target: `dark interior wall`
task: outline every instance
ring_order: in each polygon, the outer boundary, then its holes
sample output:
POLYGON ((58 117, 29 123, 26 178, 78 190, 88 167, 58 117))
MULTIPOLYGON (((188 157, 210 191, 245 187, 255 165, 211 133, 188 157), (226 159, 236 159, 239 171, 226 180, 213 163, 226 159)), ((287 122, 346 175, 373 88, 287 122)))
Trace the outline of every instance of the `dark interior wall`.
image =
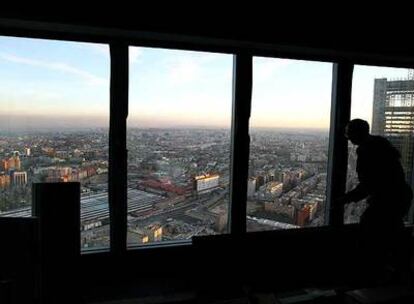
POLYGON ((325 227, 285 231, 273 231, 257 233, 250 233, 244 237, 237 238, 227 235, 200 237, 193 239, 193 245, 150 249, 140 249, 128 251, 122 259, 109 254, 87 255, 82 256, 79 270, 82 294, 93 297, 99 294, 104 297, 116 291, 122 294, 127 294, 132 291, 139 294, 172 290, 197 290, 203 292, 224 292, 245 285, 254 286, 258 288, 271 288, 280 290, 303 286, 330 286, 349 283, 354 279, 356 232, 357 227, 351 225, 336 229, 325 227))
MULTIPOLYGON (((338 228, 320 227, 293 230, 286 230, 250 233, 242 237, 237 238, 227 235, 209 236, 194 238, 192 245, 148 247, 143 247, 130 250, 123 256, 117 256, 107 252, 84 254, 76 262, 67 260, 67 253, 62 253, 61 263, 71 265, 76 280, 71 279, 70 289, 72 293, 78 292, 85 298, 94 300, 130 296, 143 296, 182 291, 193 291, 222 294, 246 285, 261 289, 285 290, 291 288, 323 286, 340 286, 354 281, 358 257, 356 253, 357 225, 349 225, 338 228)), ((37 219, 12 219, 0 218, 0 256, 2 263, 0 274, 0 280, 11 280, 15 298, 28 303, 30 299, 38 297, 39 277, 39 241, 37 219)), ((59 261, 58 255, 54 260, 59 261)))

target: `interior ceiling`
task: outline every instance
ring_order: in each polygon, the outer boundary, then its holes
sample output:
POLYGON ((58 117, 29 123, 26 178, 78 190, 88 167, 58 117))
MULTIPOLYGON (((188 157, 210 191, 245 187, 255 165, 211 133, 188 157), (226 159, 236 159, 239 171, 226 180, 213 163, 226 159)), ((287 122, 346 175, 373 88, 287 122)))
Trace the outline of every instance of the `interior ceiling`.
POLYGON ((230 14, 209 14, 207 10, 203 17, 198 14, 191 14, 183 10, 178 14, 165 14, 154 10, 149 13, 145 10, 141 10, 133 8, 127 13, 120 13, 110 7, 102 8, 92 13, 82 10, 74 10, 63 8, 52 11, 45 11, 40 9, 12 10, 0 10, 0 18, 55 23, 137 31, 151 32, 223 39, 246 42, 291 46, 368 55, 372 54, 396 57, 403 57, 414 58, 414 44, 410 43, 412 26, 404 26, 402 18, 393 28, 388 21, 386 28, 377 22, 371 23, 366 19, 358 19, 354 16, 341 18, 341 14, 325 14, 324 18, 310 14, 304 18, 298 15, 291 18, 284 16, 278 16, 274 10, 269 14, 260 15, 255 17, 230 14))

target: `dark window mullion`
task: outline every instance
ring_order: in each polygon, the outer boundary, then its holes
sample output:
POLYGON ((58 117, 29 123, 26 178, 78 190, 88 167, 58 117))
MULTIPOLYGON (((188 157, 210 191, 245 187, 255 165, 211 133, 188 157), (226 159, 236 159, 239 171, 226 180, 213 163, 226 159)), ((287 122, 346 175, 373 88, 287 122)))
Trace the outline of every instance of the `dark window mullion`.
POLYGON ((353 64, 348 62, 342 62, 333 64, 332 87, 332 95, 331 108, 329 154, 328 166, 327 189, 327 198, 325 218, 327 224, 335 226, 342 225, 344 220, 344 207, 335 203, 335 199, 341 196, 345 193, 346 189, 348 150, 348 142, 344 135, 345 127, 350 119, 353 68, 353 64))
POLYGON ((249 136, 249 122, 251 105, 252 85, 252 55, 243 53, 234 55, 233 66, 233 100, 231 142, 231 168, 229 225, 230 233, 237 235, 243 235, 246 231, 246 211, 247 189, 249 154, 250 139, 249 136))
POLYGON ((110 121, 109 144, 109 196, 110 228, 110 238, 111 252, 115 254, 121 254, 126 251, 127 233, 127 161, 126 138, 126 127, 128 111, 128 45, 123 43, 110 43, 111 64, 110 83, 110 121))

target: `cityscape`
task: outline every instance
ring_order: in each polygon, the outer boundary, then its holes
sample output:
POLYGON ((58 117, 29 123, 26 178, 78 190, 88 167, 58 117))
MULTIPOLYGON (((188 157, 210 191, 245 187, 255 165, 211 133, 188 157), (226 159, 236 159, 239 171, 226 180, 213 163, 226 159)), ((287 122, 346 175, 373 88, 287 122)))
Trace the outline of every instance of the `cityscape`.
MULTIPOLYGON (((128 130, 128 244, 133 245, 161 241, 189 239, 195 235, 227 233, 229 195, 230 145, 230 131, 226 129, 143 129, 133 128, 128 130)), ((81 232, 82 249, 109 246, 108 177, 108 130, 101 129, 88 131, 30 134, 18 134, 0 137, 1 179, 0 188, 1 216, 31 216, 31 182, 56 182, 81 181, 81 232)), ((247 227, 249 231, 253 231, 323 225, 326 183, 328 132, 316 131, 296 133, 289 131, 258 129, 251 132, 251 154, 249 166, 247 227)))
MULTIPOLYGON (((128 159, 128 246, 154 242, 183 240, 190 239, 194 236, 227 233, 230 171, 230 130, 225 128, 209 128, 205 129, 189 128, 128 128, 127 137, 128 159)), ((39 182, 60 182, 81 181, 81 244, 83 249, 109 247, 108 172, 108 130, 103 128, 94 129, 9 133, 0 134, 0 216, 12 216, 27 217, 31 215, 31 184, 39 182)), ((249 167, 249 177, 247 183, 247 231, 255 231, 308 227, 324 225, 325 216, 326 188, 329 137, 328 130, 253 128, 249 131, 251 136, 249 167)), ((412 107, 404 100, 411 97, 411 93, 405 95, 398 105, 392 103, 396 98, 395 82, 384 82, 394 89, 390 93, 384 95, 382 103, 377 99, 373 104, 384 109, 380 114, 387 117, 382 127, 375 126, 374 133, 380 133, 390 139, 401 152, 412 150, 412 131, 407 129, 406 119, 401 122, 401 115, 412 117, 412 107), (391 116, 394 112, 398 113, 399 120, 391 116)), ((350 144, 349 151, 347 191, 357 185, 355 147, 350 144)), ((346 206, 345 223, 356 223, 366 206, 363 202, 346 206)), ((401 156, 404 169, 411 174, 413 155, 407 152, 401 156)), ((407 80, 408 84, 414 87, 414 81, 407 80)), ((398 84, 406 89, 407 83, 398 84)))
MULTIPOLYGON (((231 114, 233 55, 139 47, 129 47, 130 76, 127 139, 128 160, 127 177, 127 245, 131 246, 190 239, 195 236, 228 233, 229 206, 230 200, 231 134, 230 130, 231 114)), ((109 247, 108 169, 109 155, 109 101, 110 58, 108 45, 6 37, 0 37, 0 209, 0 217, 29 217, 32 213, 32 183, 77 182, 81 183, 81 250, 109 247)), ((252 111, 250 121, 250 151, 247 186, 247 232, 320 226, 325 223, 332 71, 332 63, 270 58, 253 57, 252 111)), ((407 181, 412 185, 414 117, 414 83, 412 70, 407 76, 407 69, 355 66, 353 79, 351 117, 366 119, 371 125, 373 134, 386 136, 400 151, 407 181)), ((350 190, 358 184, 356 169, 356 147, 349 144, 346 190, 350 190)), ((357 223, 367 204, 363 202, 346 205, 344 223, 357 223)))

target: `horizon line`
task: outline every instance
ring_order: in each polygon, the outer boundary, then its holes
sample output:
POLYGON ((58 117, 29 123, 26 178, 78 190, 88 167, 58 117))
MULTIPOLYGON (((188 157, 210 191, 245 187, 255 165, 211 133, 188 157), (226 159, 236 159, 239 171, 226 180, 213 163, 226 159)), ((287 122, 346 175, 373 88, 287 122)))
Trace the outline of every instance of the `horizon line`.
MULTIPOLYGON (((77 130, 95 130, 104 129, 109 130, 109 126, 64 126, 66 127, 59 126, 57 129, 56 126, 43 126, 36 129, 28 129, 23 126, 15 128, 4 128, 0 127, 0 133, 5 133, 24 132, 31 133, 47 131, 53 131, 60 132, 58 131, 77 130)), ((187 130, 191 129, 196 130, 226 130, 231 131, 232 127, 222 126, 218 126, 189 125, 185 126, 156 126, 158 127, 150 126, 137 126, 127 127, 127 129, 150 130, 187 130)), ((318 127, 300 126, 296 127, 280 126, 271 126, 267 127, 249 127, 249 130, 269 130, 292 131, 329 131, 329 128, 323 127, 318 127)))

